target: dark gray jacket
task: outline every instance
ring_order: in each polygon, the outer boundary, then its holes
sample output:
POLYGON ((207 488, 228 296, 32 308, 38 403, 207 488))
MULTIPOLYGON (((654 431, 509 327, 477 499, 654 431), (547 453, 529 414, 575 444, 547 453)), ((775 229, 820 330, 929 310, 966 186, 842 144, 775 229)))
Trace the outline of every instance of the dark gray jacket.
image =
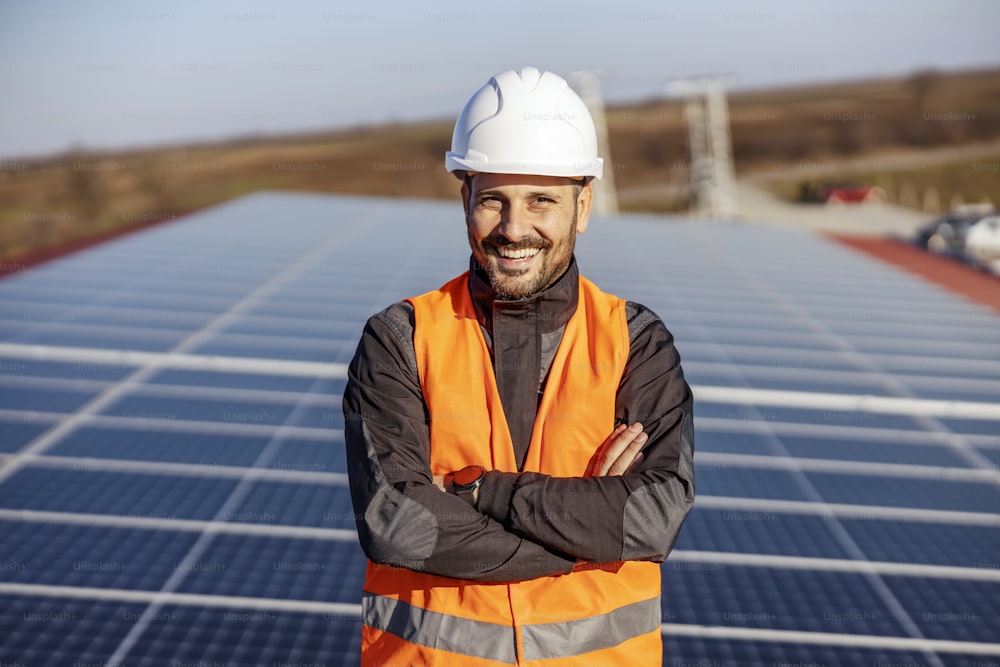
MULTIPOLYGON (((360 542, 366 554, 375 563, 468 580, 511 581, 569 572, 577 561, 662 560, 668 556, 694 499, 692 397, 671 335, 654 312, 627 301, 630 354, 616 394, 616 423, 641 422, 648 437, 641 466, 622 477, 556 478, 537 473, 488 472, 481 488, 477 512, 464 501, 434 487, 429 466, 429 413, 422 396, 413 344, 413 310, 408 302, 398 302, 369 319, 350 367, 343 403, 349 476, 360 542)), ((548 368, 578 299, 578 272, 575 259, 565 274, 541 294, 516 302, 496 300, 486 277, 472 268, 469 283, 481 327, 492 354, 497 383, 519 464, 524 460, 548 368)))

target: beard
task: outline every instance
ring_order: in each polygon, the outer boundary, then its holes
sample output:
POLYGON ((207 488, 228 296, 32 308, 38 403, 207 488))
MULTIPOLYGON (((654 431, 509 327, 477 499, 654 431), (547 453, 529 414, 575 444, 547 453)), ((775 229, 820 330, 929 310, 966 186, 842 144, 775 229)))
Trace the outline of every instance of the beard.
POLYGON ((495 247, 502 247, 512 250, 523 248, 540 248, 542 267, 533 277, 523 279, 532 269, 505 269, 494 261, 487 261, 484 268, 498 299, 508 301, 525 299, 541 291, 559 276, 552 276, 553 268, 547 265, 548 256, 553 244, 542 239, 521 240, 517 243, 497 243, 495 247))
POLYGON ((477 245, 473 245, 473 253, 477 266, 485 272, 498 300, 509 301, 521 300, 536 295, 554 283, 569 267, 575 247, 575 220, 574 227, 567 238, 557 243, 538 237, 534 237, 511 242, 500 235, 491 235, 485 238, 477 245), (486 254, 489 248, 513 250, 538 247, 541 265, 536 269, 532 267, 520 269, 505 269, 493 254, 486 254))

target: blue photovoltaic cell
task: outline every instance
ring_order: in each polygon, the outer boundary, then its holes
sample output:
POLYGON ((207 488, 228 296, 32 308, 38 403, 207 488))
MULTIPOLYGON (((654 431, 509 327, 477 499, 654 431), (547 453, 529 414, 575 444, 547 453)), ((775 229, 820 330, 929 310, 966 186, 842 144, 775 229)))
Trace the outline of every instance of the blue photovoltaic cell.
POLYGON ((723 567, 679 570, 664 568, 664 589, 669 593, 663 600, 665 622, 713 626, 728 626, 821 632, 888 635, 893 636, 905 635, 905 631, 864 575, 803 570, 785 570, 762 567, 745 567, 728 565, 723 567))
MULTIPOLYGON (((143 290, 149 293, 158 294, 165 292, 173 294, 184 294, 194 297, 217 297, 237 300, 248 294, 252 288, 255 277, 267 277, 266 272, 261 276, 261 271, 236 272, 226 276, 222 279, 209 282, 185 276, 177 271, 169 271, 154 278, 145 280, 142 284, 143 290)), ((280 268, 280 264, 275 264, 273 268, 280 268)))
POLYGON ((947 510, 989 512, 995 512, 1000 506, 1000 489, 994 484, 982 482, 963 482, 944 480, 910 479, 898 477, 858 476, 830 473, 808 472, 807 477, 827 502, 947 510))
POLYGON ((193 352, 197 354, 306 361, 325 362, 343 362, 343 356, 337 357, 342 348, 350 347, 349 357, 353 355, 356 341, 340 340, 323 340, 313 343, 305 344, 303 339, 291 345, 286 341, 276 338, 227 335, 217 335, 211 340, 196 347, 193 352))
POLYGON ((72 321, 73 313, 78 307, 72 303, 72 297, 67 297, 62 301, 48 299, 51 291, 34 289, 19 289, 13 281, 9 281, 5 285, 2 297, 0 297, 0 322, 17 326, 18 330, 32 329, 53 321, 60 322, 72 321))
POLYGON ((288 335, 289 330, 293 331, 295 336, 301 338, 325 340, 342 340, 353 339, 360 336, 362 328, 355 321, 339 321, 330 319, 333 313, 327 313, 319 319, 297 318, 291 321, 287 318, 266 318, 259 316, 249 319, 241 319, 223 329, 225 333, 273 336, 281 338, 288 335))
POLYGON ((349 666, 359 663, 361 626, 360 617, 329 613, 303 613, 245 608, 192 607, 167 605, 153 622, 148 623, 139 639, 123 660, 123 664, 140 667, 232 665, 264 667, 349 666))
POLYGON ((66 331, 67 335, 74 336, 100 330, 107 326, 113 326, 122 335, 136 338, 171 339, 172 335, 186 335, 203 327, 207 322, 208 314, 193 314, 136 308, 132 309, 117 308, 102 311, 88 307, 74 313, 71 324, 66 331))
MULTIPOLYGON (((729 639, 725 640, 680 636, 672 636, 669 632, 664 638, 664 666, 717 667, 756 665, 771 667, 841 666, 846 667, 864 666, 875 667, 904 666, 915 667, 929 664, 926 654, 916 651, 901 651, 852 647, 753 641, 729 639)), ((940 655, 947 667, 983 667, 997 661, 982 655, 948 653, 940 655)))
POLYGON ((250 424, 276 426, 284 423, 294 408, 294 404, 257 401, 196 398, 171 398, 137 395, 130 395, 122 398, 104 410, 102 414, 131 418, 135 420, 191 420, 217 422, 236 424, 250 424))
POLYGON ((938 420, 950 430, 956 433, 967 434, 991 436, 1000 438, 1000 422, 993 420, 963 419, 941 418, 938 420))
POLYGON ((203 312, 209 314, 214 314, 224 310, 232 304, 232 299, 217 297, 206 297, 200 294, 194 297, 177 294, 159 294, 151 295, 145 292, 136 292, 122 295, 108 300, 107 305, 125 308, 134 308, 155 309, 161 312, 177 311, 182 312, 203 312))
POLYGON ((184 331, 137 331, 124 327, 111 331, 100 327, 78 326, 69 326, 60 324, 42 327, 15 337, 10 341, 21 343, 30 342, 37 345, 66 346, 105 349, 120 349, 142 351, 165 351, 179 343, 186 336, 184 331))
MULTIPOLYGON (((863 340, 856 338, 852 341, 860 352, 864 353, 921 354, 926 352, 929 342, 924 340, 917 340, 899 339, 893 340, 882 337, 875 340, 863 340)), ((946 356, 961 360, 996 359, 998 354, 997 344, 987 344, 966 338, 960 346, 948 346, 946 356)))
POLYGON ((787 500, 808 500, 806 493, 797 482, 793 472, 760 468, 748 468, 736 466, 712 465, 710 474, 703 474, 696 479, 697 492, 706 495, 714 495, 787 500))
MULTIPOLYGON (((29 323, 7 320, 0 318, 0 341, 6 342, 20 335, 31 327, 29 323)), ((10 307, 3 305, 2 307, 10 307)))
POLYGON ((268 467, 279 469, 319 472, 347 473, 345 445, 342 432, 331 430, 328 438, 321 440, 290 439, 282 441, 280 448, 270 462, 268 467))
POLYGON ((892 321, 872 321, 844 319, 830 328, 847 336, 853 335, 873 337, 883 337, 896 335, 899 326, 906 326, 907 338, 912 341, 938 342, 944 339, 961 339, 965 341, 987 344, 996 344, 996 338, 990 335, 988 317, 977 317, 971 314, 960 315, 956 313, 947 319, 936 318, 937 312, 929 316, 901 317, 896 313, 892 321))
MULTIPOLYGON (((750 328, 746 327, 734 329, 720 327, 713 330, 713 341, 720 344, 725 348, 729 345, 735 345, 740 346, 750 344, 764 348, 773 348, 782 349, 792 345, 800 349, 806 349, 830 352, 835 350, 828 343, 822 340, 812 338, 802 332, 792 332, 780 331, 768 328, 750 328)), ((685 334, 683 338, 696 339, 695 331, 682 326, 673 326, 675 335, 685 334)))
POLYGON ((97 464, 93 469, 68 469, 37 467, 24 468, 5 481, 0 496, 0 508, 118 515, 142 518, 156 518, 210 520, 238 482, 230 478, 217 478, 106 471, 114 465, 97 464))
POLYGON ((138 329, 159 330, 176 330, 182 332, 192 332, 200 329, 208 323, 212 317, 211 313, 174 311, 145 307, 117 308, 98 306, 88 306, 73 312, 72 322, 77 324, 108 325, 138 329))
POLYGON ((965 388, 939 387, 917 387, 912 390, 917 397, 938 400, 983 402, 990 403, 1000 403, 1000 388, 994 387, 969 387, 965 388))
POLYGON ((39 523, 32 521, 0 521, 0 529, 4 535, 0 557, 0 580, 8 582, 87 587, 159 590, 174 573, 177 566, 197 539, 197 533, 52 523, 39 523))
POLYGON ((84 457, 181 463, 238 466, 251 466, 271 438, 266 436, 230 435, 163 430, 102 427, 81 427, 62 439, 48 453, 53 456, 84 457))
POLYGON ((744 381, 746 386, 758 389, 811 392, 831 392, 860 395, 893 396, 890 390, 874 381, 866 382, 862 379, 856 379, 852 382, 837 381, 832 383, 821 379, 748 377, 744 381))
POLYGON ((349 487, 345 484, 260 481, 254 483, 246 496, 235 510, 236 516, 230 520, 251 522, 276 523, 284 525, 301 525, 325 528, 355 530, 354 513, 345 509, 351 506, 349 487))
POLYGON ((871 561, 909 562, 966 567, 981 569, 1000 570, 1000 526, 960 525, 926 522, 889 521, 863 517, 840 518, 841 523, 871 561))
POLYGON ((781 435, 777 436, 791 457, 830 459, 879 463, 955 467, 966 467, 967 463, 955 453, 954 449, 945 445, 911 444, 845 439, 781 435))
POLYGON ((700 427, 697 433, 697 452, 703 452, 787 456, 808 459, 826 459, 875 463, 955 467, 967 467, 968 463, 956 453, 955 449, 944 444, 910 444, 905 442, 905 437, 900 438, 901 442, 885 442, 860 438, 788 435, 784 434, 768 435, 753 432, 725 431, 714 431, 709 427, 700 427))
POLYGON ((0 404, 4 409, 11 410, 65 413, 73 412, 98 394, 98 390, 67 389, 63 390, 47 389, 41 389, 25 386, 14 386, 10 384, 0 385, 0 404))
MULTIPOLYGON (((178 593, 219 597, 161 606, 54 597, 51 591, 29 596, 0 595, 0 665, 105 664, 118 648, 122 665, 356 665, 361 634, 357 612, 367 560, 354 536, 354 511, 344 478, 308 475, 347 472, 340 401, 347 379, 328 366, 299 366, 299 375, 261 373, 239 358, 349 363, 367 319, 395 301, 435 288, 468 267, 468 240, 454 226, 463 213, 458 202, 398 201, 355 197, 268 193, 247 197, 0 279, 0 339, 17 344, 0 356, 0 452, 13 453, 34 440, 37 460, 0 481, 0 549, 0 581, 17 585, 156 592, 170 578, 178 593), (230 356, 227 372, 136 365, 145 361, 94 363, 92 353, 74 347, 230 356), (71 414, 105 390, 116 394, 97 421, 41 421, 34 412, 71 414), (179 532, 167 519, 213 519, 238 533, 179 532), (338 613, 275 610, 266 600, 345 604, 338 613), (256 464, 283 475, 241 483, 224 471, 256 464), (45 360, 46 345, 66 346, 80 361, 45 360), (271 523, 317 533, 312 537, 274 535, 271 523), (22 510, 73 513, 66 521, 47 521, 22 510), (102 527, 90 514, 139 523, 129 527, 102 527), (123 390, 116 383, 143 369, 144 384, 123 390), (156 464, 194 464, 183 474, 158 472, 156 464)), ((796 471, 797 458, 860 462, 871 473, 882 463, 966 469, 977 464, 959 453, 978 446, 984 461, 1000 462, 983 436, 1000 437, 997 420, 927 420, 896 414, 714 403, 697 399, 701 386, 860 395, 916 396, 996 402, 1000 377, 999 317, 925 282, 801 229, 719 225, 638 216, 594 221, 576 246, 582 272, 606 290, 655 310, 674 334, 696 397, 696 483, 699 496, 728 498, 732 508, 695 507, 676 544, 684 552, 721 552, 703 562, 677 558, 664 563, 664 622, 711 627, 712 638, 666 636, 663 663, 669 667, 909 664, 984 667, 1000 657, 732 638, 726 631, 750 628, 996 642, 998 583, 967 578, 881 577, 829 570, 820 559, 810 570, 739 565, 740 554, 895 562, 997 571, 1000 537, 996 526, 829 516, 741 509, 741 498, 811 502, 817 492, 829 503, 979 512, 986 524, 1000 506, 996 484, 900 476, 796 471), (952 445, 908 443, 940 428, 979 437, 952 445), (771 468, 730 465, 724 454, 782 457, 771 468), (898 612, 920 629, 910 635, 898 612)))
POLYGON ((929 360, 923 357, 887 355, 872 355, 872 359, 882 371, 891 374, 906 385, 914 375, 949 379, 973 379, 981 381, 1000 380, 1000 367, 995 363, 984 363, 980 360, 974 362, 964 361, 959 365, 948 360, 929 360))
POLYGON ((0 452, 14 453, 43 433, 51 428, 51 424, 44 422, 14 422, 6 420, 0 420, 0 452))
POLYGON ((180 587, 181 592, 221 595, 359 603, 366 562, 364 555, 357 542, 280 537, 264 537, 221 534, 216 536, 199 559, 200 566, 190 568, 180 587))
POLYGON ((921 425, 913 418, 903 415, 886 414, 852 411, 791 408, 771 406, 749 406, 710 402, 695 402, 695 416, 710 417, 734 420, 774 421, 811 424, 909 430, 922 430, 921 425))
POLYGON ((105 666, 118 645, 146 607, 142 604, 96 600, 86 600, 0 594, 0 664, 30 667, 65 667, 69 665, 100 664, 105 666))
POLYGON ((23 319, 34 326, 54 321, 66 321, 68 313, 78 306, 94 300, 93 290, 86 288, 74 288, 65 284, 55 287, 36 284, 41 272, 51 271, 51 264, 47 267, 37 267, 33 273, 17 276, 12 276, 4 282, 3 293, 0 297, 0 302, 8 302, 4 312, 12 314, 15 320, 23 319))
POLYGON ((1000 625, 1000 582, 987 582, 950 579, 885 577, 885 581, 926 637, 962 641, 997 642, 1000 625))
POLYGON ((763 365, 769 367, 793 367, 797 365, 810 368, 820 362, 825 369, 845 371, 858 371, 857 364, 849 358, 840 358, 829 352, 818 353, 808 350, 801 351, 797 350, 793 353, 780 349, 773 350, 764 357, 759 350, 748 350, 731 347, 723 351, 714 348, 710 350, 704 348, 696 342, 700 339, 696 336, 687 338, 688 345, 683 344, 685 339, 678 338, 678 346, 683 360, 702 361, 709 361, 743 366, 748 365, 763 365), (821 361, 816 360, 817 354, 822 354, 821 361))
POLYGON ((315 386, 312 391, 319 393, 341 394, 347 381, 337 378, 321 378, 258 374, 248 373, 229 373, 172 369, 164 369, 145 382, 149 384, 244 389, 259 389, 273 391, 306 392, 315 386))
POLYGON ((343 411, 340 405, 332 406, 326 405, 324 406, 306 406, 302 408, 296 423, 300 426, 323 429, 344 429, 344 423, 343 411))
POLYGON ((134 372, 137 368, 121 364, 94 362, 64 362, 9 358, 0 357, 0 376, 22 376, 46 378, 60 378, 74 380, 87 380, 110 381, 120 379, 134 372))
POLYGON ((346 336, 352 331, 360 332, 368 318, 380 309, 374 305, 364 304, 348 304, 338 303, 339 294, 327 293, 318 306, 316 302, 282 300, 278 301, 271 299, 262 301, 246 311, 245 317, 252 321, 274 318, 286 318, 294 320, 306 320, 321 321, 333 319, 342 323, 343 329, 339 329, 339 333, 346 336))
MULTIPOLYGON (((696 505, 686 520, 675 548, 698 551, 714 551, 825 558, 846 558, 850 557, 838 543, 830 529, 830 520, 822 517, 736 509, 731 510, 705 509, 696 505)), ((669 560, 666 566, 681 569, 705 564, 683 562, 670 564, 669 560)))
POLYGON ((990 461, 992 461, 994 468, 1000 468, 1000 448, 983 447, 979 447, 977 451, 990 461))
POLYGON ((696 423, 696 448, 695 461, 697 474, 698 460, 698 453, 704 452, 761 455, 776 455, 776 451, 772 436, 755 433, 748 433, 721 431, 714 431, 710 429, 699 428, 696 423))

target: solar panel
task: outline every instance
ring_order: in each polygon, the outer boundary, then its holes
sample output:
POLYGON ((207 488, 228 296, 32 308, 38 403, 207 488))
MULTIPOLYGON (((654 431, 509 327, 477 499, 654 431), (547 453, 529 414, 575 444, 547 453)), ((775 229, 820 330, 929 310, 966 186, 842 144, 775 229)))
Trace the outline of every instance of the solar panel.
MULTIPOLYGON (((360 597, 365 561, 356 537, 346 475, 340 401, 349 362, 366 318, 392 302, 436 287, 465 268, 468 250, 456 204, 323 195, 260 193, 6 277, 0 289, 0 665, 356 664, 360 639, 360 597)), ((596 219, 577 246, 582 271, 606 290, 645 304, 661 315, 674 334, 696 396, 696 467, 698 500, 664 569, 663 626, 665 665, 985 665, 1000 662, 1000 351, 998 314, 807 231, 646 216, 596 219)))

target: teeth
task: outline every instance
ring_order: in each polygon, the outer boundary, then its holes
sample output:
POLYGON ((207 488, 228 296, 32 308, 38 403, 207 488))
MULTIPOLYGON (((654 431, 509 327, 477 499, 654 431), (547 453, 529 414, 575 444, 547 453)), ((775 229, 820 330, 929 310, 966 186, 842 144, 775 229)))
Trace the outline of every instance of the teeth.
POLYGON ((498 251, 501 256, 510 259, 522 259, 534 256, 539 252, 539 248, 528 248, 516 250, 512 250, 503 248, 499 248, 498 251))

